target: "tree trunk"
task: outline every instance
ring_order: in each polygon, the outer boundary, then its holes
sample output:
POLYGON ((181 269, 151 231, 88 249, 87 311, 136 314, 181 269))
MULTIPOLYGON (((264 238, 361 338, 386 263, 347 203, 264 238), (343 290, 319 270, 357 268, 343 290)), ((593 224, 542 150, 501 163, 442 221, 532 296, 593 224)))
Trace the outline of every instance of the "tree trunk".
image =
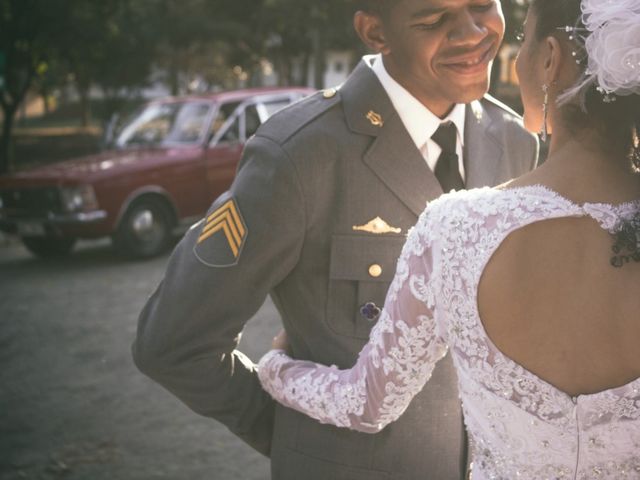
POLYGON ((249 80, 243 81, 241 79, 240 88, 255 87, 262 86, 262 81, 261 66, 253 61, 247 68, 246 73, 249 80))
POLYGON ((90 123, 91 118, 91 114, 89 100, 89 87, 79 87, 80 102, 81 110, 81 127, 88 127, 90 123))
POLYGON ((44 112, 45 116, 49 115, 50 111, 49 104, 49 93, 48 88, 43 86, 40 90, 40 94, 43 102, 44 112))
POLYGON ((12 168, 13 159, 12 156, 12 140, 11 136, 15 115, 17 109, 15 107, 3 105, 4 120, 2 130, 2 135, 0 139, 0 174, 8 173, 12 168))
POLYGON ((290 86, 294 84, 293 71, 293 62, 291 57, 290 56, 286 56, 284 60, 286 67, 287 76, 286 77, 286 86, 290 86))
POLYGON ((0 91, 0 104, 4 116, 2 130, 2 135, 0 138, 0 173, 6 173, 13 170, 13 151, 12 132, 17 111, 25 98, 33 78, 34 70, 28 70, 24 79, 23 85, 14 85, 14 89, 8 89, 4 92, 0 91))
POLYGON ((176 57, 178 55, 173 52, 170 54, 169 77, 169 85, 172 97, 179 95, 179 73, 180 71, 176 57))
POLYGON ((304 86, 310 86, 309 81, 309 74, 310 58, 310 54, 305 52, 303 55, 302 74, 301 84, 304 86))
POLYGON ((324 88, 324 77, 326 66, 326 62, 325 41, 323 31, 319 28, 315 28, 312 34, 313 36, 314 68, 314 87, 318 89, 324 88))
POLYGON ((291 65, 290 60, 285 53, 281 51, 278 54, 276 58, 276 70, 278 78, 278 86, 282 87, 291 85, 291 65))

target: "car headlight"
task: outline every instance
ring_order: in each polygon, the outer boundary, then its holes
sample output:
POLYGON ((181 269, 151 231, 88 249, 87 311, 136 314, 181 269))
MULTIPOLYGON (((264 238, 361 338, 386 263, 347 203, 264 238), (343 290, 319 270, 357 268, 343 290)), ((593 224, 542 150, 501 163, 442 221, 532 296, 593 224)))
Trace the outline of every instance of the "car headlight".
POLYGON ((69 212, 86 211, 98 209, 98 204, 93 187, 90 185, 81 185, 83 186, 63 187, 60 190, 62 203, 65 210, 69 212))

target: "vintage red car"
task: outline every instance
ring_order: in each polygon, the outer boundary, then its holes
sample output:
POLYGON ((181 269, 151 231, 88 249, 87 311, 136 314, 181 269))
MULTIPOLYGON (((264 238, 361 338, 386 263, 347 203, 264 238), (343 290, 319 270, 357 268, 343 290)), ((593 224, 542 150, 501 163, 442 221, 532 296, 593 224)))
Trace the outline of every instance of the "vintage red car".
POLYGON ((233 91, 209 95, 165 99, 148 103, 119 128, 111 149, 102 153, 39 167, 0 177, 0 229, 20 236, 25 246, 36 255, 45 257, 69 253, 77 238, 92 238, 111 236, 116 249, 128 256, 145 257, 156 255, 168 247, 174 234, 185 231, 188 226, 202 217, 213 200, 229 187, 233 179, 244 143, 272 113, 312 92, 306 88, 263 88, 233 91))

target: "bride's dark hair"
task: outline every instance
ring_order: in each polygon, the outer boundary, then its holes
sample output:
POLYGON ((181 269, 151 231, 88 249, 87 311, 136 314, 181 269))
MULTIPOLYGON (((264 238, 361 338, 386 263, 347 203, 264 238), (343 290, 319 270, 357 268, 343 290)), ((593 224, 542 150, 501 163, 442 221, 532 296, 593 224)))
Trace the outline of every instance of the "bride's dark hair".
MULTIPOLYGON (((636 172, 640 172, 640 148, 638 136, 640 129, 640 95, 612 96, 608 98, 593 85, 584 92, 584 103, 580 105, 570 101, 564 105, 561 113, 568 127, 576 131, 586 129, 599 137, 603 145, 619 145, 627 152, 632 167, 636 172), (616 101, 606 101, 612 98, 616 101)), ((530 0, 530 7, 536 15, 536 25, 535 36, 538 41, 550 36, 564 37, 565 41, 573 41, 577 59, 581 68, 586 69, 588 61, 584 46, 578 39, 584 30, 580 0, 530 0), (575 27, 577 33, 566 32, 565 27, 575 27), (571 34, 574 40, 568 39, 571 34)), ((620 266, 632 260, 640 262, 640 210, 635 216, 619 226, 611 261, 614 266, 620 266)))

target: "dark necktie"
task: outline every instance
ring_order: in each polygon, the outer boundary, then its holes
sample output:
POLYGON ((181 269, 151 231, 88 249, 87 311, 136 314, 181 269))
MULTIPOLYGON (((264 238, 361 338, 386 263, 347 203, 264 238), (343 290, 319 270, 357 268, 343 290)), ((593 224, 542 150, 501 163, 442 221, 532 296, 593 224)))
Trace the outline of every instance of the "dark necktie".
POLYGON ((444 122, 437 130, 431 138, 441 147, 442 151, 438 159, 434 172, 444 192, 448 192, 453 189, 460 190, 465 188, 464 182, 459 172, 458 157, 456 150, 456 126, 451 122, 444 122))

